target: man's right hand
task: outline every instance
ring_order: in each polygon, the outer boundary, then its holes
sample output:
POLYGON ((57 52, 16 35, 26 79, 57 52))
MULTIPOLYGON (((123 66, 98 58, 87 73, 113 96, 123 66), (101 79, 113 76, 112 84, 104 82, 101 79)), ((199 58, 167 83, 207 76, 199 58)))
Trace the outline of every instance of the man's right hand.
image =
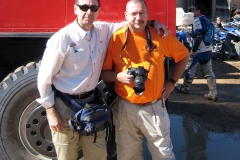
POLYGON ((117 74, 116 79, 118 81, 125 84, 129 84, 133 82, 134 78, 134 76, 132 75, 127 74, 128 70, 125 71, 121 72, 120 72, 117 74))
POLYGON ((54 106, 51 107, 46 109, 47 111, 47 113, 48 121, 50 129, 52 129, 54 131, 59 132, 63 130, 62 120, 61 119, 54 106))

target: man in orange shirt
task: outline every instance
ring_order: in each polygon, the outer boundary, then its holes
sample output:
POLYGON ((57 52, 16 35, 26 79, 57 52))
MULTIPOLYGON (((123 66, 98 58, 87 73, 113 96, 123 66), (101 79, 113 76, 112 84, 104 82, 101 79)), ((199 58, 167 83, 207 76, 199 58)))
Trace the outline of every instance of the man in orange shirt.
POLYGON ((146 4, 144 0, 128 0, 126 7, 125 17, 128 22, 128 26, 117 31, 113 35, 110 40, 106 57, 101 75, 102 79, 107 82, 114 82, 114 88, 116 92, 120 97, 113 107, 113 120, 116 131, 117 155, 117 160, 136 160, 143 159, 142 154, 142 148, 143 136, 147 137, 149 149, 152 155, 152 159, 176 159, 172 150, 172 145, 170 135, 170 123, 164 100, 168 98, 174 87, 175 82, 179 79, 183 72, 188 61, 188 51, 171 33, 164 39, 160 37, 164 34, 158 35, 155 29, 146 25, 148 17, 148 12, 146 4), (173 58, 176 64, 172 75, 170 81, 165 81, 164 57, 169 57, 173 58))

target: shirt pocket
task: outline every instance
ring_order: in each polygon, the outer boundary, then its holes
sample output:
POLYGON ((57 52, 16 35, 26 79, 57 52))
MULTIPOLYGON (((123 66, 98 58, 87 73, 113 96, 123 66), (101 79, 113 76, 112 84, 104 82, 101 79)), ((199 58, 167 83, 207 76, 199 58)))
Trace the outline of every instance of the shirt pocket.
POLYGON ((96 53, 93 57, 92 55, 92 59, 95 65, 94 67, 97 69, 102 68, 102 65, 105 59, 106 52, 106 48, 103 44, 99 44, 97 49, 98 50, 94 52, 96 53))
POLYGON ((87 57, 89 57, 86 50, 84 53, 84 51, 80 51, 75 53, 72 52, 67 55, 65 61, 73 63, 79 63, 80 61, 85 59, 85 61, 87 57))
POLYGON ((90 56, 91 58, 89 51, 90 53, 90 51, 82 49, 78 49, 77 48, 78 52, 69 52, 66 56, 62 67, 61 70, 63 74, 74 76, 78 76, 80 71, 84 68, 88 66, 90 62, 90 56))

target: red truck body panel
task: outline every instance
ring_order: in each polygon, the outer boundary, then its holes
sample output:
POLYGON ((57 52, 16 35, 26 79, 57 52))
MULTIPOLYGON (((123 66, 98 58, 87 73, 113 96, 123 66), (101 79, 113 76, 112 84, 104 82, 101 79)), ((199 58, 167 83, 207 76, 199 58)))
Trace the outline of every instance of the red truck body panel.
MULTIPOLYGON (((73 7, 75 0, 43 0, 39 1, 27 0, 22 1, 16 0, 1 0, 0 11, 0 33, 23 33, 44 32, 42 33, 54 32, 58 31, 58 30, 74 20, 76 16, 74 14, 73 7)), ((175 33, 176 13, 176 0, 146 0, 148 6, 149 12, 149 19, 155 19, 165 24, 171 31, 171 32, 175 33)), ((124 20, 124 15, 125 7, 127 0, 101 0, 101 7, 100 14, 98 20, 108 21, 111 22, 115 22, 124 20)))

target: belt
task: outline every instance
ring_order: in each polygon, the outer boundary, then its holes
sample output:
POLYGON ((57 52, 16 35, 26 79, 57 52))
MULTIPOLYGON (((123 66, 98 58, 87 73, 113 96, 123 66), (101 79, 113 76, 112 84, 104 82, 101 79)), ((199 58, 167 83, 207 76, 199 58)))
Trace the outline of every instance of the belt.
POLYGON ((162 97, 159 98, 153 101, 144 103, 134 103, 132 104, 143 106, 154 104, 156 102, 162 99, 162 97))
POLYGON ((93 90, 80 94, 76 95, 72 95, 66 94, 69 96, 73 99, 83 99, 87 98, 91 95, 93 95, 91 94, 95 91, 93 90))
POLYGON ((81 109, 82 109, 86 102, 87 104, 88 102, 88 100, 91 101, 92 101, 92 99, 91 97, 95 98, 94 97, 93 92, 95 91, 93 90, 82 94, 76 95, 71 95, 64 93, 61 92, 57 90, 56 89, 53 85, 53 90, 55 91, 56 95, 56 97, 58 97, 63 101, 65 105, 74 111, 77 112, 81 109), (81 101, 85 102, 84 104, 80 104, 76 101, 78 101, 78 98, 80 102, 81 101), (90 100, 89 100, 89 96, 90 98, 90 100), (83 97, 84 96, 86 97, 83 97))

